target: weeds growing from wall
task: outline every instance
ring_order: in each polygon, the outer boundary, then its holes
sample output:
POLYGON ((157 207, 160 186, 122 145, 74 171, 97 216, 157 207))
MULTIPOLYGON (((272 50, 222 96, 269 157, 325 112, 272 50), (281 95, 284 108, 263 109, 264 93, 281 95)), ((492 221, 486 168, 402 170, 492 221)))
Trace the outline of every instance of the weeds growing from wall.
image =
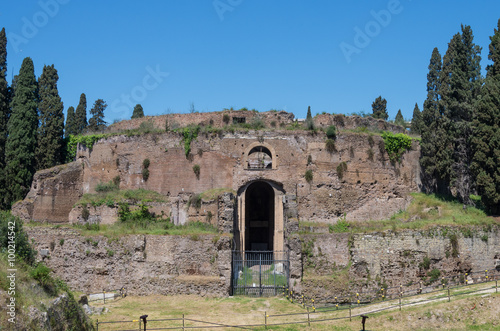
POLYGON ((305 180, 309 183, 311 183, 313 179, 313 174, 312 170, 308 169, 307 171, 306 169, 305 176, 304 174, 305 180))

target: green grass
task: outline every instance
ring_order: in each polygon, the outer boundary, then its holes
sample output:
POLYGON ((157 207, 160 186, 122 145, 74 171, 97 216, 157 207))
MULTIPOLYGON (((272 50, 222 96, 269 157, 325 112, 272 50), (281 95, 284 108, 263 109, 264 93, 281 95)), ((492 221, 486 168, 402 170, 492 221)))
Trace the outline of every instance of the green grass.
POLYGON ((221 194, 226 193, 231 193, 236 194, 236 193, 233 189, 229 188, 215 188, 202 192, 200 195, 203 200, 207 201, 217 199, 221 194))
POLYGON ((166 200, 164 196, 157 192, 148 190, 140 189, 134 190, 113 190, 105 192, 100 192, 93 194, 88 193, 83 195, 83 197, 75 204, 84 206, 89 204, 93 206, 98 206, 105 205, 112 206, 117 203, 128 201, 139 202, 143 203, 152 202, 165 202, 166 200))
POLYGON ((166 219, 152 222, 144 226, 144 224, 140 225, 129 222, 121 222, 119 221, 111 225, 100 225, 99 227, 89 228, 79 225, 74 225, 73 228, 77 229, 82 235, 87 236, 103 235, 109 238, 121 237, 125 235, 140 234, 164 235, 192 236, 218 233, 217 228, 209 224, 200 222, 189 222, 184 225, 175 225, 166 219))
POLYGON ((453 200, 433 194, 429 195, 422 193, 412 193, 413 200, 406 211, 400 211, 387 220, 375 221, 371 220, 360 222, 350 222, 352 232, 357 233, 405 229, 420 229, 425 230, 441 226, 464 227, 479 226, 489 230, 493 226, 500 225, 500 222, 494 218, 489 216, 483 211, 474 207, 468 207, 464 210, 462 204, 455 200, 453 200))

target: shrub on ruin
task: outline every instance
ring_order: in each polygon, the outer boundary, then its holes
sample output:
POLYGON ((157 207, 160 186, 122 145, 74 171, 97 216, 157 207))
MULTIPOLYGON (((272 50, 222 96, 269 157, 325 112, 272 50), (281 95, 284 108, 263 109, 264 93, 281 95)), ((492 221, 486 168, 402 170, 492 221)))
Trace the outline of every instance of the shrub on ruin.
POLYGON ((229 124, 230 118, 228 114, 223 114, 223 121, 227 126, 228 122, 229 124))
POLYGON ((419 268, 427 270, 430 268, 431 261, 429 257, 424 257, 423 261, 419 264, 419 268))
POLYGON ((305 179, 308 183, 312 182, 313 178, 313 174, 312 169, 311 171, 310 169, 305 172, 305 179))
POLYGON ((118 175, 114 177, 112 181, 116 188, 119 188, 121 180, 120 176, 118 175))
POLYGON ((82 218, 86 221, 87 221, 90 215, 89 211, 85 205, 82 210, 82 218))
POLYGON ((144 168, 142 171, 142 177, 144 181, 147 181, 149 179, 149 175, 150 175, 149 169, 144 168))
POLYGON ((195 174, 197 179, 201 178, 200 177, 200 166, 197 164, 195 164, 192 169, 193 169, 193 171, 195 174))
POLYGON ((332 139, 327 139, 325 143, 325 147, 326 149, 329 153, 333 153, 336 152, 336 148, 335 141, 332 139))
POLYGON ((201 194, 196 194, 192 196, 191 196, 189 200, 188 199, 187 208, 193 207, 197 210, 199 210, 201 207, 202 203, 202 199, 201 194))
POLYGON ((347 166, 346 162, 341 162, 337 167, 336 169, 339 179, 342 179, 344 175, 345 171, 347 171, 347 166))
POLYGON ((372 148, 368 149, 367 152, 368 160, 373 161, 374 152, 372 148))
POLYGON ((146 159, 143 160, 143 168, 148 169, 150 165, 150 160, 146 158, 146 159))
POLYGON ((115 185, 114 181, 109 181, 111 182, 103 183, 101 182, 96 185, 95 190, 97 192, 101 193, 110 192, 118 189, 118 187, 119 186, 115 185))
POLYGON ((332 125, 327 128, 326 133, 327 138, 330 139, 335 140, 336 138, 336 127, 332 125))

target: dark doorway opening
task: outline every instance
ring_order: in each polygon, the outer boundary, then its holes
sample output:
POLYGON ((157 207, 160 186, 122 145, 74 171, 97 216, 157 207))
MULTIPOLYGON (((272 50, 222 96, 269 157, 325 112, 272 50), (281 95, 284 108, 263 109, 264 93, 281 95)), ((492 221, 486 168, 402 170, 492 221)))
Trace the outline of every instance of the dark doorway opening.
POLYGON ((246 244, 245 250, 250 251, 273 251, 274 219, 275 212, 274 191, 270 184, 258 181, 248 186, 245 195, 245 240, 246 244))

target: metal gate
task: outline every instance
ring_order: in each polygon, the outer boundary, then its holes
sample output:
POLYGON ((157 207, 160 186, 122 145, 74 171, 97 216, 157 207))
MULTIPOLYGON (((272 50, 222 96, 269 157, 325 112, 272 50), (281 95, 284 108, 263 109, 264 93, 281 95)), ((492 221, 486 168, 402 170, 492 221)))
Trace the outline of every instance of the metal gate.
POLYGON ((233 251, 233 269, 232 267, 233 275, 232 281, 233 287, 233 295, 264 296, 273 296, 278 294, 278 292, 283 290, 283 286, 288 287, 289 279, 289 258, 287 252, 259 251, 233 251))

